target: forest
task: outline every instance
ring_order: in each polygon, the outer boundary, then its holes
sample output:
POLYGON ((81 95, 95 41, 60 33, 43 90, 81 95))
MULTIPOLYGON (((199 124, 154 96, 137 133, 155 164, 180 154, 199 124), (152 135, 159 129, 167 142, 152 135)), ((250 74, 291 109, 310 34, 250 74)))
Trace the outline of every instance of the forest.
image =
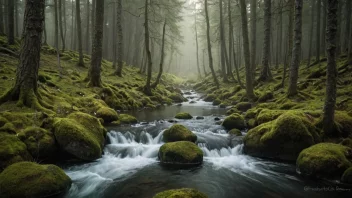
POLYGON ((177 198, 290 197, 350 197, 352 187, 352 0, 0 0, 0 197, 9 198, 66 197, 177 198))

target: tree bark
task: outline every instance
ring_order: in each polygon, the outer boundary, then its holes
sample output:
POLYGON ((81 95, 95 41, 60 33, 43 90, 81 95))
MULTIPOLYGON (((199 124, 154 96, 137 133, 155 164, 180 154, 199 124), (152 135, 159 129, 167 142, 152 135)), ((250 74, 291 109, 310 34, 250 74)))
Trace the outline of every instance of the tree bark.
MULTIPOLYGON (((337 80, 336 57, 336 43, 337 21, 337 13, 339 0, 328 0, 327 9, 328 7, 327 14, 327 27, 326 31, 327 57, 327 72, 326 91, 326 95, 323 116, 323 132, 327 135, 332 135, 334 126, 334 117, 336 101, 336 86, 337 80)), ((336 135, 338 134, 333 134, 336 135)))
POLYGON ((264 0, 264 33, 263 50, 262 65, 262 69, 261 74, 258 80, 259 81, 266 81, 271 79, 269 64, 270 52, 271 52, 270 49, 271 29, 271 0, 264 0))
POLYGON ((13 0, 16 2, 14 2, 15 18, 15 33, 16 37, 19 37, 19 15, 18 8, 19 0, 13 0))
POLYGON ((8 0, 8 31, 7 38, 8 36, 8 44, 10 45, 14 45, 15 43, 15 37, 14 33, 15 29, 14 24, 14 0, 8 0))
POLYGON ((95 34, 95 29, 94 31, 95 25, 95 16, 96 4, 96 0, 92 0, 92 4, 91 17, 91 35, 92 33, 91 37, 93 41, 93 39, 95 34))
POLYGON ((86 7, 87 5, 87 11, 86 9, 87 15, 87 20, 85 40, 86 47, 86 51, 89 55, 90 38, 90 2, 91 1, 87 0, 86 7))
POLYGON ((62 44, 62 51, 65 51, 65 43, 64 32, 63 28, 62 13, 62 0, 58 0, 58 9, 59 7, 58 14, 58 20, 60 31, 61 40, 62 44))
POLYGON ((147 79, 146 84, 144 88, 144 93, 148 95, 152 95, 151 86, 150 87, 152 72, 152 58, 151 53, 149 47, 150 38, 149 37, 148 11, 148 7, 149 5, 148 0, 145 0, 145 25, 144 23, 145 29, 145 44, 147 56, 148 65, 147 70, 147 79))
POLYGON ((297 89, 298 73, 299 66, 300 60, 301 47, 302 35, 302 14, 303 0, 295 0, 295 19, 294 40, 294 45, 292 55, 292 60, 290 68, 289 86, 288 89, 288 97, 297 95, 298 91, 297 89))
MULTIPOLYGON (((59 42, 59 18, 60 14, 58 14, 58 0, 54 0, 54 21, 55 39, 55 47, 57 55, 57 60, 60 76, 60 78, 62 78, 61 63, 60 57, 59 42)), ((62 2, 59 0, 59 4, 62 2)), ((59 6, 60 8, 60 5, 59 6)), ((60 13, 60 10, 59 11, 60 13)))
POLYGON ((160 79, 163 73, 163 69, 164 57, 164 53, 165 37, 166 23, 166 19, 163 26, 162 40, 161 53, 161 55, 159 71, 158 75, 155 82, 152 84, 152 88, 156 88, 160 81, 160 79))
MULTIPOLYGON (((116 73, 117 76, 122 77, 123 62, 124 50, 123 39, 124 39, 123 35, 122 26, 122 0, 118 0, 117 11, 117 26, 118 40, 117 47, 118 59, 118 63, 116 73)), ((149 83, 150 85, 150 82, 149 83)))
POLYGON ((313 41, 314 24, 315 8, 315 0, 311 0, 312 7, 311 10, 311 20, 309 34, 309 39, 310 37, 309 43, 309 47, 308 56, 307 67, 309 67, 311 62, 312 49, 313 41))
POLYGON ((339 2, 338 6, 337 19, 337 29, 336 42, 337 48, 336 46, 337 53, 336 51, 337 55, 337 56, 341 54, 341 29, 342 25, 341 20, 342 6, 342 2, 339 2))
POLYGON ((286 55, 285 59, 283 75, 282 82, 282 87, 284 87, 286 77, 287 69, 288 62, 291 61, 292 54, 293 38, 293 26, 294 4, 294 0, 289 0, 288 4, 289 8, 289 17, 288 34, 287 38, 288 44, 286 50, 286 55))
POLYGON ((79 61, 77 65, 83 67, 84 67, 83 53, 82 40, 82 29, 81 24, 80 7, 80 0, 76 0, 76 15, 77 29, 78 47, 79 57, 79 61))
POLYGON ((251 36, 250 34, 251 40, 251 69, 253 73, 253 79, 255 79, 256 69, 256 47, 257 43, 256 26, 257 19, 256 15, 257 9, 257 0, 251 0, 250 8, 251 10, 250 15, 251 19, 250 23, 251 27, 251 36))
POLYGON ((344 39, 342 43, 343 45, 343 53, 348 52, 348 46, 350 33, 351 13, 351 0, 347 0, 346 2, 345 9, 345 30, 344 39))
POLYGON ((321 52, 319 52, 323 55, 325 55, 326 50, 325 43, 326 38, 325 40, 326 25, 327 11, 327 0, 323 0, 323 15, 322 19, 323 19, 321 34, 321 52))
MULTIPOLYGON (((236 59, 236 54, 235 50, 234 51, 233 49, 233 55, 234 62, 236 74, 237 80, 239 84, 241 87, 242 88, 244 89, 245 87, 242 82, 239 75, 239 70, 238 65, 236 59)), ((235 48, 234 37, 234 35, 232 35, 233 41, 232 46, 233 44, 233 48, 234 50, 235 48)))
POLYGON ((248 30, 247 13, 245 0, 240 0, 241 17, 242 23, 242 29, 243 43, 244 57, 245 61, 246 77, 246 93, 249 100, 254 100, 256 97, 253 90, 253 86, 252 77, 253 75, 251 69, 250 58, 249 41, 248 34, 248 30))
POLYGON ((208 54, 209 60, 209 65, 213 78, 215 84, 219 89, 219 83, 214 70, 213 65, 212 49, 211 48, 210 31, 209 15, 208 12, 208 0, 205 0, 205 11, 206 19, 207 31, 206 29, 207 39, 208 54))
POLYGON ((4 12, 3 7, 4 3, 3 1, 5 0, 0 0, 0 33, 1 37, 3 35, 5 35, 4 26, 4 12))
MULTIPOLYGON (((199 52, 198 37, 197 22, 197 12, 195 15, 195 29, 196 45, 196 56, 197 64, 198 78, 201 78, 201 74, 199 62, 199 52)), ((196 5, 195 8, 196 10, 196 5)))
POLYGON ((103 45, 102 47, 103 42, 104 10, 104 1, 96 1, 95 9, 95 15, 96 13, 95 19, 94 38, 93 36, 92 48, 91 65, 89 70, 88 77, 89 81, 88 86, 93 87, 100 87, 102 86, 101 77, 101 66, 103 51, 103 45))
POLYGON ((113 28, 113 67, 116 71, 117 65, 117 32, 116 28, 117 24, 116 19, 117 15, 116 10, 116 2, 114 2, 113 5, 113 17, 112 21, 113 20, 112 24, 113 28))
POLYGON ((320 61, 320 22, 321 24, 320 20, 321 16, 320 17, 321 13, 321 0, 318 0, 317 3, 317 17, 316 38, 317 39, 316 42, 316 59, 315 63, 319 63, 320 61))
POLYGON ((223 16, 223 0, 220 0, 219 4, 220 14, 220 50, 221 56, 220 54, 221 60, 221 68, 223 80, 224 83, 228 82, 227 74, 226 73, 225 58, 224 54, 225 52, 224 48, 225 49, 224 45, 225 45, 224 27, 223 16))
POLYGON ((1 103, 5 102, 9 100, 18 100, 18 105, 30 107, 40 111, 48 111, 43 107, 50 107, 46 103, 42 101, 38 91, 37 81, 38 77, 38 72, 40 61, 40 56, 42 33, 43 29, 45 0, 27 0, 26 2, 24 18, 23 42, 22 43, 20 57, 20 63, 17 68, 16 72, 16 76, 15 85, 6 93, 0 99, 1 103))

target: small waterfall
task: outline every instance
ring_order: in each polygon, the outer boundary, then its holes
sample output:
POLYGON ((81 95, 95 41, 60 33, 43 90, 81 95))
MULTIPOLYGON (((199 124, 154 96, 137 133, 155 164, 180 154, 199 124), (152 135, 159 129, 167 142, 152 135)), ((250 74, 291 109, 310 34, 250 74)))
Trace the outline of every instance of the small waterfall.
POLYGON ((220 149, 214 149, 210 150, 208 149, 206 144, 204 143, 199 143, 198 145, 202 150, 205 158, 206 157, 224 157, 235 156, 242 155, 243 145, 237 145, 236 147, 232 148, 228 147, 226 148, 224 147, 220 149))

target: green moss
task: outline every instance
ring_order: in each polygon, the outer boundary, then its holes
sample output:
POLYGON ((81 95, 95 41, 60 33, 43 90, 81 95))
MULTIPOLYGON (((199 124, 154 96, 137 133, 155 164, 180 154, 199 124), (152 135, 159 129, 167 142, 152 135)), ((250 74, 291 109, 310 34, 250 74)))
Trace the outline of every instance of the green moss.
POLYGON ((184 126, 179 124, 175 124, 170 128, 164 131, 163 136, 163 138, 164 142, 168 142, 183 141, 187 141, 196 142, 197 138, 197 136, 184 126))
POLYGON ((207 198, 207 196, 203 193, 199 192, 199 191, 194 189, 182 188, 183 189, 178 189, 168 190, 157 194, 152 198, 207 198))
POLYGON ((174 93, 168 96, 173 102, 177 103, 181 103, 185 101, 186 101, 188 100, 184 98, 181 94, 177 93, 174 93))
POLYGON ((244 118, 240 115, 236 113, 235 113, 231 115, 227 117, 226 117, 222 124, 222 125, 225 129, 230 130, 235 128, 240 130, 245 129, 245 125, 244 118))
POLYGON ((105 139, 106 131, 97 118, 91 116, 87 114, 81 113, 73 113, 68 116, 68 118, 56 118, 54 125, 54 133, 57 141, 60 146, 60 148, 73 155, 80 159, 87 160, 94 160, 101 157, 103 146, 105 139))
POLYGON ((221 100, 217 98, 217 99, 214 100, 212 104, 212 105, 217 106, 221 104, 223 102, 221 100))
POLYGON ((352 149, 338 144, 328 143, 322 143, 315 145, 306 149, 302 151, 297 159, 296 165, 298 170, 301 174, 314 177, 335 178, 341 178, 344 171, 348 168, 352 166, 352 164, 349 160, 352 156, 352 149))
POLYGON ((242 134, 240 130, 238 129, 233 129, 229 131, 228 134, 231 135, 238 136, 242 136, 242 134))
POLYGON ((259 102, 267 102, 269 100, 273 99, 274 97, 273 93, 271 91, 267 91, 265 92, 259 96, 258 101, 259 102))
POLYGON ((352 167, 351 167, 347 169, 343 174, 341 178, 341 181, 348 184, 352 184, 352 167))
POLYGON ((204 101, 208 102, 212 102, 213 101, 217 98, 215 94, 209 94, 205 96, 204 101))
POLYGON ((346 137, 350 136, 352 133, 352 117, 350 116, 345 112, 340 111, 336 111, 335 114, 335 119, 334 117, 335 122, 338 127, 338 132, 341 136, 346 137))
POLYGON ((274 110, 264 109, 261 111, 260 112, 257 117, 257 122, 260 126, 260 124, 268 122, 274 120, 284 113, 286 111, 280 110, 274 110))
POLYGON ((8 134, 6 133, 0 133, 0 170, 14 163, 22 161, 32 160, 32 156, 28 153, 26 145, 22 142, 20 140, 17 136, 8 134))
POLYGON ((133 116, 126 114, 119 114, 118 116, 118 120, 123 124, 134 124, 138 123, 138 120, 133 116))
POLYGON ((0 187, 2 196, 7 197, 42 197, 63 196, 70 187, 72 182, 70 178, 66 175, 64 171, 58 167, 54 165, 40 165, 35 163, 29 162, 21 162, 12 165, 5 169, 0 175, 0 187))
POLYGON ((191 142, 187 141, 177 141, 179 142, 175 142, 167 143, 161 146, 159 152, 158 156, 162 163, 169 164, 201 164, 203 160, 203 153, 201 149, 195 144, 191 142))
POLYGON ((252 104, 248 102, 241 102, 235 105, 237 106, 235 106, 239 111, 244 112, 251 108, 252 108, 252 104))
POLYGON ((101 107, 96 113, 96 117, 101 118, 105 121, 103 122, 110 123, 117 120, 118 119, 118 115, 116 111, 110 108, 106 107, 101 107))
POLYGON ((27 148, 27 149, 33 157, 41 159, 45 158, 52 157, 54 156, 57 149, 55 140, 54 135, 50 132, 44 129, 36 127, 29 127, 24 130, 18 134, 19 139, 20 139, 26 144, 27 148))
POLYGON ((251 129, 257 126, 257 123, 255 119, 253 118, 252 118, 247 121, 247 125, 248 129, 251 129))
POLYGON ((177 113, 175 117, 175 118, 180 119, 186 119, 184 120, 188 119, 192 119, 194 117, 188 113, 184 112, 179 112, 181 113, 177 113))

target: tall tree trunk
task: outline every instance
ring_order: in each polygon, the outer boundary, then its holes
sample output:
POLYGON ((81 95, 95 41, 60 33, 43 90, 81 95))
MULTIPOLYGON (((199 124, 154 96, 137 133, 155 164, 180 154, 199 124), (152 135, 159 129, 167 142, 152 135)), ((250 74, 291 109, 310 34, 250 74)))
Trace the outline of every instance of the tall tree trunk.
POLYGON ((209 21, 208 6, 208 0, 205 0, 205 11, 206 19, 207 31, 206 29, 207 35, 207 44, 208 50, 209 62, 209 66, 212 73, 213 79, 215 84, 219 89, 219 83, 214 70, 213 65, 213 61, 211 45, 210 34, 210 25, 209 21))
MULTIPOLYGON (((235 50, 234 50, 233 51, 233 57, 234 61, 235 69, 237 80, 239 84, 241 87, 242 88, 244 89, 245 87, 242 82, 240 78, 239 72, 239 68, 236 60, 236 54, 235 50)), ((235 49, 234 36, 232 33, 233 43, 232 42, 233 49, 234 49, 235 49)))
POLYGON ((8 36, 7 34, 8 38, 8 44, 10 45, 14 45, 15 43, 14 26, 14 0, 8 0, 8 36))
POLYGON ((263 48, 262 67, 262 71, 258 81, 266 81, 271 79, 269 64, 270 51, 270 47, 271 23, 271 0, 264 0, 264 35, 263 48))
POLYGON ((117 37, 117 33, 116 29, 117 25, 116 18, 117 17, 116 10, 116 2, 114 2, 113 5, 113 22, 112 27, 113 25, 113 67, 116 71, 117 65, 117 41, 118 41, 117 37))
POLYGON ((77 24, 78 46, 79 57, 79 61, 77 65, 83 67, 84 67, 83 53, 82 40, 82 29, 81 24, 80 7, 80 0, 76 0, 76 20, 77 24))
MULTIPOLYGON (((122 0, 118 0, 117 11, 117 24, 118 42, 117 48, 118 56, 118 64, 116 72, 116 75, 122 77, 123 61, 124 52, 123 49, 124 49, 123 40, 122 22, 122 0)), ((150 82, 149 83, 150 85, 150 82)))
POLYGON ((283 55, 282 49, 283 43, 282 45, 283 41, 282 43, 283 39, 283 0, 280 0, 280 21, 279 19, 280 23, 279 21, 280 25, 280 30, 279 35, 280 33, 279 44, 280 44, 278 50, 279 48, 280 57, 280 61, 282 64, 283 60, 282 53, 283 55))
MULTIPOLYGON (((55 42, 55 47, 57 54, 57 60, 60 76, 61 79, 62 77, 61 62, 60 58, 59 41, 59 18, 60 14, 58 14, 58 1, 59 1, 59 4, 62 3, 60 1, 61 0, 54 0, 54 22, 55 42)), ((59 7, 61 6, 59 5, 59 7)), ((59 11, 60 13, 60 10, 59 11)))
POLYGON ((71 0, 71 12, 72 10, 71 15, 72 19, 71 24, 71 49, 74 50, 74 41, 76 40, 75 38, 74 29, 75 29, 74 27, 76 23, 75 24, 74 15, 74 9, 75 11, 74 6, 73 0, 71 0))
POLYGON ((86 51, 89 55, 90 38, 90 2, 91 1, 87 0, 87 5, 86 3, 87 9, 87 20, 85 40, 86 46, 86 51))
POLYGON ((59 11, 58 16, 58 20, 60 31, 61 40, 62 44, 62 51, 65 51, 65 43, 64 32, 63 27, 62 12, 63 12, 62 9, 62 0, 58 0, 58 6, 59 10, 58 13, 59 11))
POLYGON ((250 8, 251 10, 250 15, 251 19, 250 23, 251 27, 251 36, 250 34, 251 40, 251 69, 253 73, 253 79, 255 79, 256 69, 256 45, 257 45, 256 26, 257 19, 256 15, 257 9, 257 0, 251 0, 250 8))
POLYGON ((294 0, 289 0, 288 4, 289 8, 289 19, 288 32, 287 39, 288 43, 286 51, 286 55, 285 59, 283 75, 282 82, 282 87, 284 87, 286 77, 287 69, 288 62, 291 61, 292 54, 293 38, 293 24, 294 6, 294 0))
POLYGON ((152 95, 151 86, 150 86, 152 74, 152 58, 151 53, 149 47, 149 31, 148 12, 148 4, 149 6, 148 0, 145 0, 145 25, 144 23, 145 31, 145 44, 147 56, 148 63, 147 72, 147 79, 146 84, 144 88, 144 93, 148 95, 152 95))
POLYGON ((241 17, 242 23, 242 29, 243 43, 244 57, 245 61, 246 77, 246 92, 248 99, 253 100, 256 98, 253 89, 252 75, 253 76, 251 69, 250 58, 249 41, 248 34, 248 30, 247 13, 245 0, 240 0, 241 17))
POLYGON ((16 37, 19 37, 19 15, 18 4, 20 3, 19 0, 13 0, 16 2, 14 2, 15 18, 15 33, 16 37))
POLYGON ((224 53, 225 53, 224 49, 225 41, 224 30, 223 13, 223 0, 220 0, 219 4, 220 14, 220 50, 221 56, 220 54, 221 60, 221 68, 223 80, 223 82, 228 82, 227 74, 226 73, 225 58, 224 53))
POLYGON ((163 69, 164 57, 164 53, 165 37, 166 23, 166 19, 163 26, 162 40, 161 53, 161 55, 159 71, 158 75, 155 82, 152 84, 152 88, 156 88, 160 81, 160 79, 163 73, 163 69))
POLYGON ((327 0, 323 0, 323 14, 322 18, 323 20, 321 34, 321 52, 319 52, 323 55, 325 55, 326 49, 325 44, 325 40, 326 24, 327 6, 326 8, 327 4, 327 0))
POLYGON ((10 100, 18 100, 18 105, 30 107, 42 111, 46 111, 43 107, 48 107, 48 105, 43 102, 38 92, 37 80, 38 78, 38 72, 40 61, 40 56, 42 33, 43 29, 45 0, 28 0, 24 2, 26 2, 24 18, 23 41, 20 56, 20 62, 17 68, 16 72, 16 76, 15 85, 4 95, 0 99, 0 103, 10 100))
POLYGON ((337 20, 337 28, 336 43, 336 47, 337 45, 336 50, 337 56, 341 54, 341 30, 342 24, 341 20, 342 6, 343 3, 340 1, 338 5, 337 20))
MULTIPOLYGON (((233 40, 233 36, 232 38, 233 33, 232 18, 231 6, 231 2, 232 1, 228 0, 227 4, 228 12, 229 28, 228 32, 229 40, 229 53, 227 53, 227 49, 225 41, 224 42, 225 44, 223 45, 225 53, 225 58, 227 66, 227 72, 230 77, 235 81, 237 81, 236 80, 233 74, 232 69, 233 61, 232 63, 233 57, 232 59, 233 48, 233 44, 232 46, 233 40)), ((224 37, 225 39, 225 36, 224 37)))
POLYGON ((93 41, 93 39, 95 34, 95 29, 94 31, 95 25, 95 16, 96 4, 96 0, 92 0, 92 4, 91 17, 91 35, 92 33, 91 37, 93 41))
POLYGON ((345 9, 345 14, 344 12, 345 20, 345 30, 344 39, 342 43, 343 45, 343 53, 348 52, 348 46, 350 33, 351 19, 351 0, 347 0, 346 2, 345 9))
POLYGON ((313 39, 314 25, 315 8, 315 0, 311 0, 311 6, 312 4, 311 13, 311 20, 309 34, 309 45, 308 56, 307 67, 311 66, 310 65, 312 52, 313 39))
POLYGON ((320 25, 321 21, 320 23, 321 13, 321 0, 318 0, 317 3, 317 24, 316 31, 317 29, 316 34, 316 59, 315 63, 319 63, 320 61, 320 25))
POLYGON ((4 13, 3 8, 4 4, 4 0, 0 0, 0 34, 1 36, 5 34, 4 27, 4 13))
POLYGON ((290 75, 289 79, 288 96, 292 96, 297 95, 298 91, 297 89, 298 73, 299 66, 300 60, 301 45, 302 37, 302 14, 303 0, 295 0, 295 20, 294 39, 294 43, 291 66, 290 67, 290 75))
POLYGON ((102 86, 101 77, 101 66, 103 51, 103 45, 102 47, 103 42, 104 10, 104 0, 98 0, 97 2, 96 0, 95 11, 95 22, 94 35, 92 45, 92 54, 91 63, 89 71, 88 76, 89 81, 88 86, 93 87, 100 87, 102 86))
POLYGON ((196 45, 196 56, 197 64, 198 78, 201 78, 201 74, 199 62, 199 50, 198 39, 197 20, 197 12, 195 15, 195 29, 196 45))
MULTIPOLYGON (((326 33, 327 55, 327 72, 326 91, 326 95, 324 108, 323 119, 323 132, 327 135, 332 135, 334 124, 334 116, 336 101, 336 86, 337 80, 336 57, 336 47, 337 13, 339 0, 328 0, 327 9, 328 7, 327 14, 327 26, 326 33)), ((333 134, 336 135, 338 134, 333 134)))
POLYGON ((205 57, 205 49, 203 49, 203 58, 202 56, 203 62, 203 69, 204 75, 206 78, 207 74, 206 70, 205 57))
POLYGON ((64 31, 63 35, 64 39, 64 43, 63 46, 64 44, 66 49, 66 44, 67 40, 66 42, 67 34, 67 28, 66 13, 66 0, 64 0, 62 5, 63 7, 63 21, 64 31))

